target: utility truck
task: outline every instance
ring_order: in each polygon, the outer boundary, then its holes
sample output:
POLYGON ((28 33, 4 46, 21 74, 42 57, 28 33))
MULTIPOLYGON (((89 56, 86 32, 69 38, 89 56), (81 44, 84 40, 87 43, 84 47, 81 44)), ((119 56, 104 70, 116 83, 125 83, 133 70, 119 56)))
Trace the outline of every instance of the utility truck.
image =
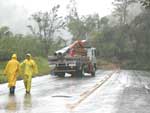
POLYGON ((90 47, 86 40, 78 40, 76 41, 70 45, 59 50, 55 52, 53 56, 49 56, 48 59, 51 70, 51 74, 61 77, 64 77, 66 73, 68 73, 75 77, 81 77, 87 75, 85 74, 90 74, 91 76, 95 76, 96 66, 96 48, 92 47, 90 47))

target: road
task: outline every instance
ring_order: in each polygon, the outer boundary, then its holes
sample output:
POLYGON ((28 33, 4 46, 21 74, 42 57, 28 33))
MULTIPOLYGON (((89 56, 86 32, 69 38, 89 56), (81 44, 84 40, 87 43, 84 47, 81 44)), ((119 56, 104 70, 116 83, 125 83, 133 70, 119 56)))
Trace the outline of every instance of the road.
POLYGON ((149 113, 150 109, 150 73, 145 71, 119 70, 109 70, 111 71, 98 70, 96 73, 96 77, 92 77, 88 76, 81 78, 69 78, 71 77, 61 78, 55 77, 48 75, 41 77, 37 77, 33 79, 32 84, 32 91, 30 95, 25 95, 25 90, 23 85, 23 81, 18 81, 16 87, 16 94, 13 96, 9 96, 8 91, 7 84, 0 84, 0 113, 149 113))

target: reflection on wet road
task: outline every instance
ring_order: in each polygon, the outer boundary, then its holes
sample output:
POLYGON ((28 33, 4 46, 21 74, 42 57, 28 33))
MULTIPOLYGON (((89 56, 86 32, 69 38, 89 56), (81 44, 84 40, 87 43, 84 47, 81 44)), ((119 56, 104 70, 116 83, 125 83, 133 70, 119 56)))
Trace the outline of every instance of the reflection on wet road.
POLYGON ((32 107, 32 95, 30 94, 26 94, 25 93, 24 98, 23 104, 24 106, 25 111, 27 109, 31 109, 32 107))
POLYGON ((6 103, 4 104, 6 104, 5 107, 6 110, 17 111, 18 106, 17 105, 16 97, 14 96, 9 95, 6 103))
POLYGON ((129 71, 125 70, 117 71, 106 71, 98 70, 95 77, 91 77, 89 76, 81 78, 61 78, 49 76, 38 77, 33 79, 32 91, 31 94, 26 95, 25 90, 23 85, 23 81, 18 81, 17 83, 16 94, 13 96, 9 96, 8 91, 7 84, 0 84, 0 113, 58 113, 149 113, 150 109, 150 73, 142 71, 129 71), (96 87, 105 80, 109 75, 113 75, 109 79, 104 82, 100 87, 96 87), (70 107, 75 104, 74 110, 70 107), (76 102, 80 102, 78 103, 76 104, 76 102))

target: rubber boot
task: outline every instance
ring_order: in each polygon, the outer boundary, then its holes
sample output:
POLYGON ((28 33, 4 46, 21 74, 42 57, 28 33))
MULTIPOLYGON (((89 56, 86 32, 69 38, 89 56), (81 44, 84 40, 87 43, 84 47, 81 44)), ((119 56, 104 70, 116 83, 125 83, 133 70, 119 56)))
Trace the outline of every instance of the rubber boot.
POLYGON ((15 90, 15 86, 11 86, 13 87, 10 87, 10 95, 14 95, 15 90))
POLYGON ((9 90, 9 94, 11 94, 11 90, 12 90, 10 86, 9 90))
POLYGON ((26 91, 26 94, 30 94, 30 91, 26 91))
POLYGON ((15 92, 15 86, 12 87, 13 91, 12 89, 12 94, 16 93, 15 92))
POLYGON ((10 95, 14 94, 13 93, 13 87, 10 87, 10 95))

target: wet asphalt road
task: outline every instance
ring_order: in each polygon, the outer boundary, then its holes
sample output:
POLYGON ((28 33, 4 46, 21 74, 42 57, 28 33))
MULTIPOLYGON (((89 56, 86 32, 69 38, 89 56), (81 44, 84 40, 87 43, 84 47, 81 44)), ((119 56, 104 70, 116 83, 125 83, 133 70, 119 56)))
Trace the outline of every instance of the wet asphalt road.
POLYGON ((97 70, 96 77, 92 77, 88 76, 81 78, 68 78, 70 77, 64 78, 53 77, 48 75, 41 77, 34 78, 32 82, 32 88, 31 95, 26 95, 25 90, 23 85, 23 81, 17 81, 16 92, 15 96, 9 96, 8 91, 7 84, 0 84, 0 113, 150 113, 150 73, 142 71, 129 71, 125 70, 117 71, 109 71, 97 70), (95 86, 104 81, 107 76, 112 76, 92 92, 91 91, 95 86))

